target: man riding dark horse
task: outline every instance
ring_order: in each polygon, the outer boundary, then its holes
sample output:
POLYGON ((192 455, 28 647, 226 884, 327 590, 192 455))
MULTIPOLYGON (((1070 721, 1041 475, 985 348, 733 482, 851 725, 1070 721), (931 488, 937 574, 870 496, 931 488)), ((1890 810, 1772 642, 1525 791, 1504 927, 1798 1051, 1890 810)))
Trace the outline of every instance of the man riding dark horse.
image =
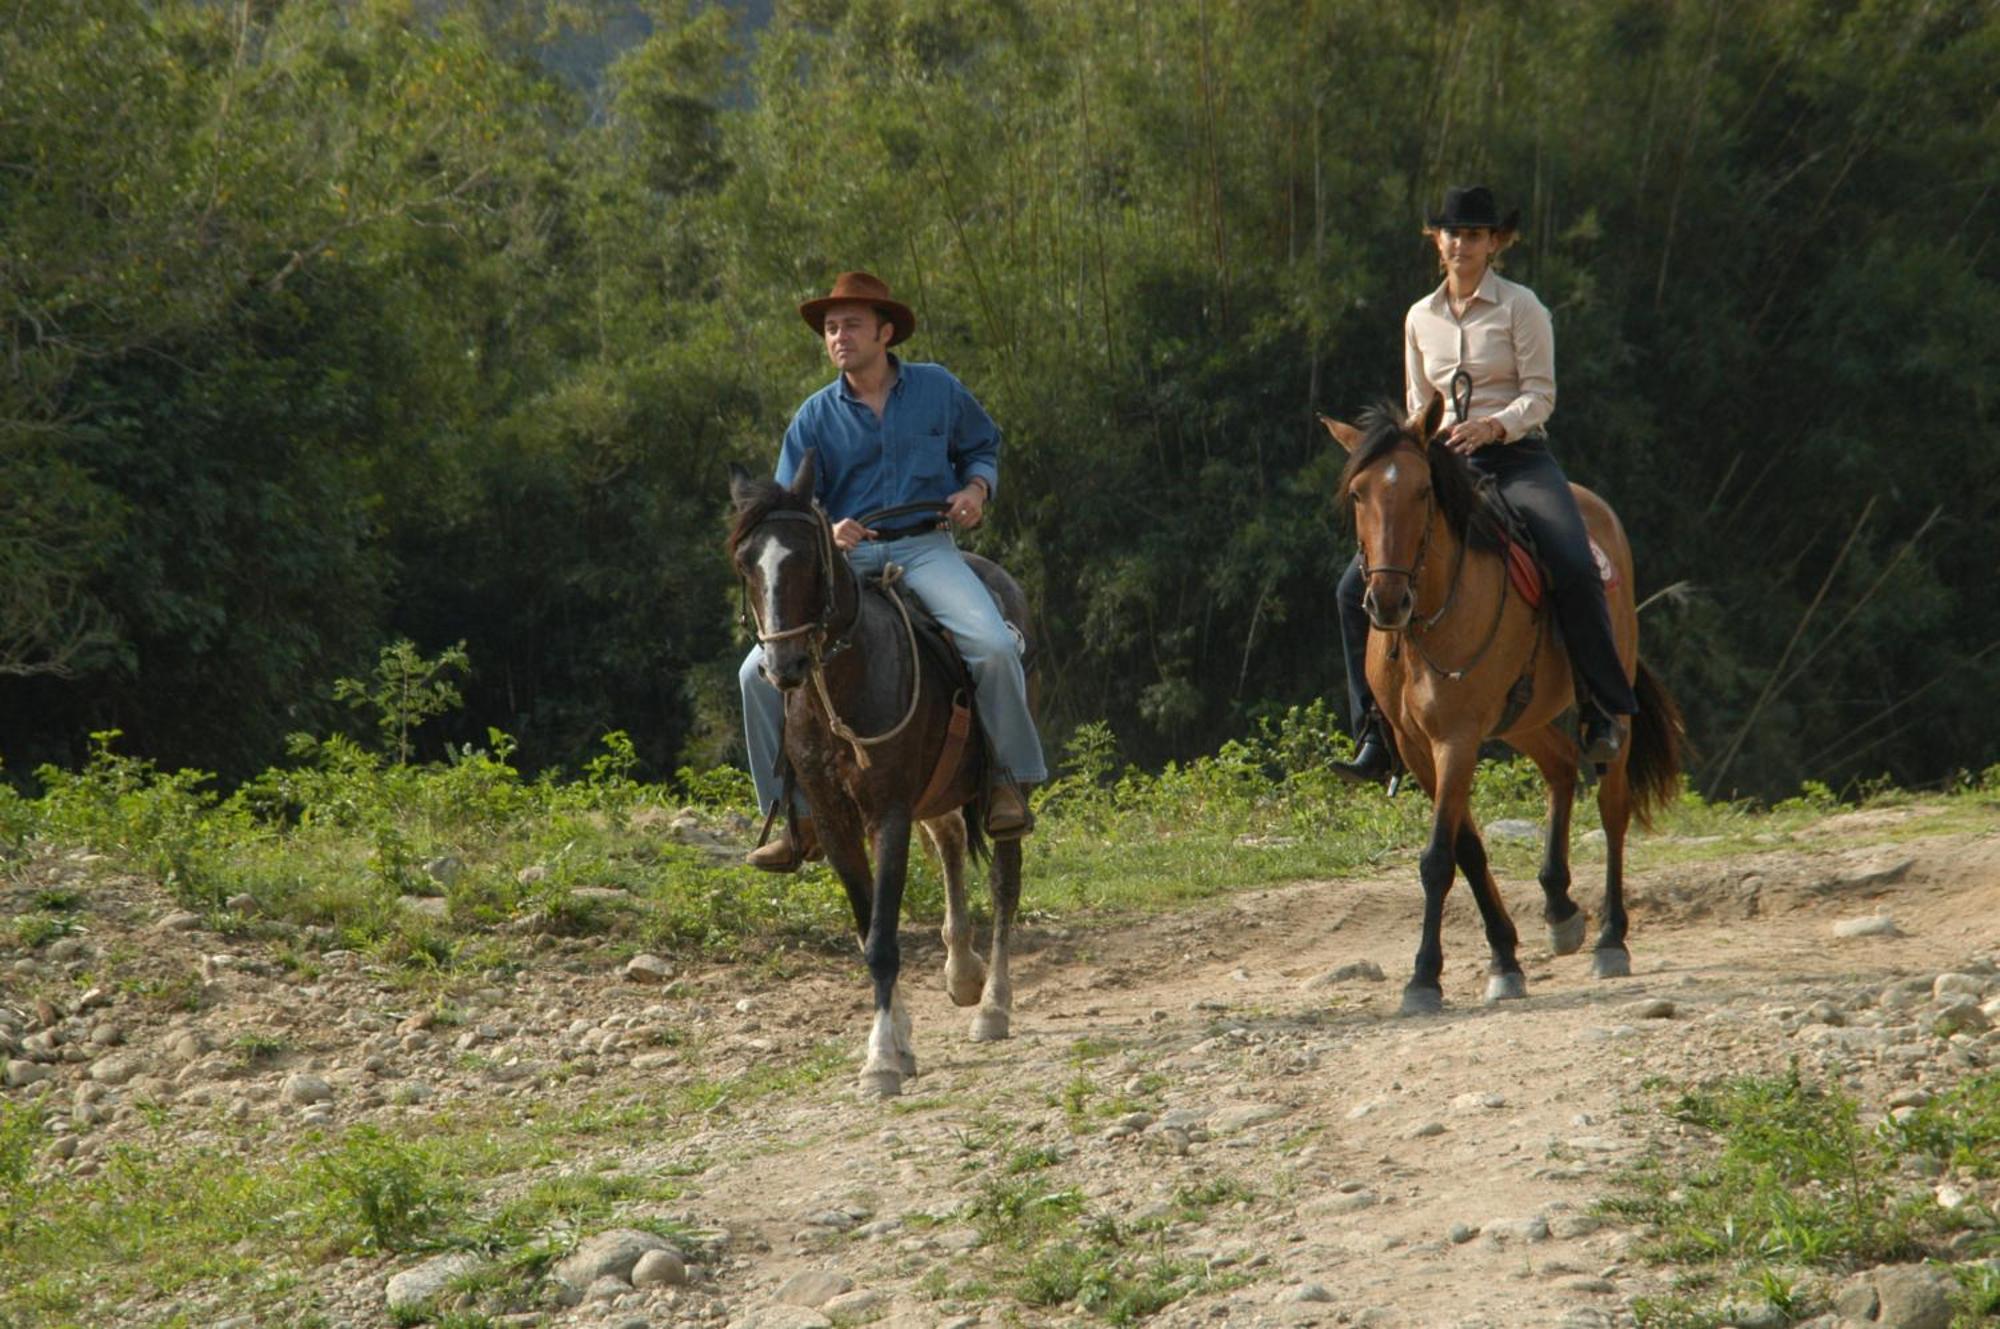
MULTIPOLYGON (((816 455, 814 495, 831 520, 834 541, 864 578, 896 563, 903 582, 951 635, 975 682, 977 710, 989 752, 985 832, 995 839, 1019 838, 1033 828, 1023 787, 1047 779, 1044 757, 1029 706, 1019 638, 1005 624, 992 596, 958 551, 950 527, 976 528, 997 491, 1001 432, 971 393, 943 366, 905 361, 890 351, 916 331, 916 314, 871 273, 842 273, 827 296, 800 304, 801 317, 820 335, 839 376, 801 404, 786 432, 776 470, 777 483, 790 486, 809 452, 816 455), (945 515, 871 530, 856 519, 865 514, 926 504, 945 515)), ((779 770, 785 703, 760 646, 752 649, 739 671, 750 765, 762 812, 768 814, 784 795, 779 770)), ((818 851, 809 809, 799 802, 782 835, 748 854, 747 862, 769 871, 790 872, 818 851)))

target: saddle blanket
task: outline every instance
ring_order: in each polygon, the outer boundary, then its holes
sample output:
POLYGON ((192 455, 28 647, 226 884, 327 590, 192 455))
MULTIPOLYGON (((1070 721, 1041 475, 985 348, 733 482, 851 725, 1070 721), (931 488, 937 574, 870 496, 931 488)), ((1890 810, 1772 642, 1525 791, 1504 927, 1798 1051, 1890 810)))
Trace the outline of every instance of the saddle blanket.
MULTIPOLYGON (((1523 546, 1512 540, 1507 540, 1505 554, 1510 580, 1515 590, 1531 608, 1540 609, 1543 598, 1545 578, 1539 563, 1523 546)), ((1608 592, 1619 584, 1618 572, 1602 548, 1592 539, 1590 547, 1600 578, 1608 592)))

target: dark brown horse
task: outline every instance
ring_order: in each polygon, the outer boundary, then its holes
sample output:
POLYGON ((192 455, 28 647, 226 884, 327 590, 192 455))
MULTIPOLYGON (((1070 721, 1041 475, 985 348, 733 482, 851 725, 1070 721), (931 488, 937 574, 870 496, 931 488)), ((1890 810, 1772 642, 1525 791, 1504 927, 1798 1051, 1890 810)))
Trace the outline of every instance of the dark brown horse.
MULTIPOLYGON (((1560 720, 1575 696, 1567 654, 1555 634, 1553 618, 1511 593, 1498 529, 1475 490, 1471 468, 1437 437, 1444 402, 1435 396, 1426 412, 1405 422, 1387 405, 1365 415, 1362 429, 1322 418, 1349 455, 1340 493, 1352 511, 1367 577, 1370 631, 1367 678, 1402 756, 1435 805, 1431 836, 1419 864, 1425 899, 1422 939, 1401 1009, 1408 1015, 1441 1009, 1441 916, 1456 868, 1465 874, 1480 909, 1491 953, 1488 1001, 1526 996, 1516 931, 1491 874, 1469 803, 1481 743, 1496 737, 1532 759, 1547 783, 1549 821, 1540 878, 1551 945, 1558 955, 1576 952, 1585 937, 1586 915, 1571 898, 1568 839, 1581 750, 1560 720)), ((1597 495, 1572 485, 1590 533, 1615 572, 1606 588, 1616 648, 1640 703, 1629 742, 1603 771, 1597 795, 1607 854, 1603 917, 1592 964, 1598 978, 1630 975, 1622 876, 1625 833, 1633 813, 1643 821, 1677 795, 1683 725, 1676 703, 1640 658, 1631 551, 1615 514, 1597 495)))
MULTIPOLYGON (((1010 1020, 1009 940, 1019 898, 1022 854, 1018 839, 993 843, 989 879, 994 915, 989 965, 974 950, 963 875, 966 853, 982 851, 978 815, 966 816, 985 788, 978 740, 963 743, 953 770, 937 770, 948 741, 957 681, 916 639, 907 617, 884 596, 868 591, 834 540, 828 517, 813 501, 816 459, 809 453, 789 489, 731 468, 735 515, 727 544, 757 627, 765 673, 785 694, 785 752, 811 810, 819 842, 847 892, 874 987, 875 1015, 859 1080, 866 1093, 894 1095, 916 1071, 909 1016, 896 990, 900 967, 898 929, 912 823, 920 825, 939 862, 946 887, 944 984, 956 1005, 978 1005, 969 1034, 979 1041, 1008 1037, 1010 1020)), ((1025 596, 1010 576, 986 559, 965 555, 1010 622, 1025 633, 1029 618, 1025 596)))

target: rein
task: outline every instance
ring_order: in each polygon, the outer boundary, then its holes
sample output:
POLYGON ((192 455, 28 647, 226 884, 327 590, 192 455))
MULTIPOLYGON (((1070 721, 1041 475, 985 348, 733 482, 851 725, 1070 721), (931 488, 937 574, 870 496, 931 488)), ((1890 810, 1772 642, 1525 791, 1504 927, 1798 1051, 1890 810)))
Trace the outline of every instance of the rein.
MULTIPOLYGON (((1450 581, 1444 600, 1435 611, 1421 618, 1415 617, 1401 629, 1376 629, 1387 632, 1392 638, 1389 654, 1391 659, 1397 658, 1403 638, 1407 636, 1422 662, 1439 676, 1454 681, 1462 681, 1483 659, 1495 642, 1504 614, 1510 590, 1510 579, 1503 564, 1500 593, 1486 635, 1469 660, 1455 669, 1448 669, 1438 663, 1424 647, 1422 636, 1440 622, 1455 604, 1465 567, 1468 541, 1460 540, 1450 581)), ((1408 569, 1392 565, 1370 565, 1363 559, 1363 577, 1380 572, 1395 573, 1408 578, 1414 598, 1418 575, 1424 565, 1432 533, 1437 521, 1435 488, 1426 495, 1426 521, 1416 557, 1408 569)))
MULTIPOLYGON (((739 589, 745 626, 753 626, 759 646, 808 635, 809 674, 832 733, 852 746, 858 767, 866 770, 873 762, 867 749, 893 740, 905 730, 917 714, 922 698, 922 663, 912 616, 901 595, 890 596, 901 615, 909 647, 912 680, 910 705, 901 720, 882 734, 862 736, 839 716, 825 679, 825 661, 852 644, 851 636, 861 617, 861 587, 851 565, 838 557, 830 520, 816 502, 810 512, 785 508, 767 514, 757 526, 776 520, 810 522, 816 527, 824 591, 820 616, 802 625, 776 631, 767 631, 750 599, 747 578, 739 574, 739 589), (845 626, 835 633, 832 621, 836 613, 835 568, 847 568, 854 606, 845 626)), ((881 578, 881 586, 890 587, 900 575, 900 568, 891 564, 881 578)))

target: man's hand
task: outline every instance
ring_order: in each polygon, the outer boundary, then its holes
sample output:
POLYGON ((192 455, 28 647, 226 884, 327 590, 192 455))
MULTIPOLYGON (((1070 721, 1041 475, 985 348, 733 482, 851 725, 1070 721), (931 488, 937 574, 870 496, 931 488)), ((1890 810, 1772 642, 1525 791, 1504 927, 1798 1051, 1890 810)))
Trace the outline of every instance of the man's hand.
POLYGON ((1489 417, 1460 423, 1452 429, 1447 439, 1447 446, 1461 455, 1470 455, 1483 447, 1505 441, 1505 428, 1497 419, 1489 417))
POLYGON ((952 495, 948 501, 947 516, 954 525, 968 529, 978 526, 983 519, 983 511, 987 498, 987 490, 982 482, 976 480, 952 495))
POLYGON ((841 519, 833 525, 832 532, 834 542, 841 551, 846 552, 852 551, 862 541, 876 539, 876 533, 853 519, 841 519))

